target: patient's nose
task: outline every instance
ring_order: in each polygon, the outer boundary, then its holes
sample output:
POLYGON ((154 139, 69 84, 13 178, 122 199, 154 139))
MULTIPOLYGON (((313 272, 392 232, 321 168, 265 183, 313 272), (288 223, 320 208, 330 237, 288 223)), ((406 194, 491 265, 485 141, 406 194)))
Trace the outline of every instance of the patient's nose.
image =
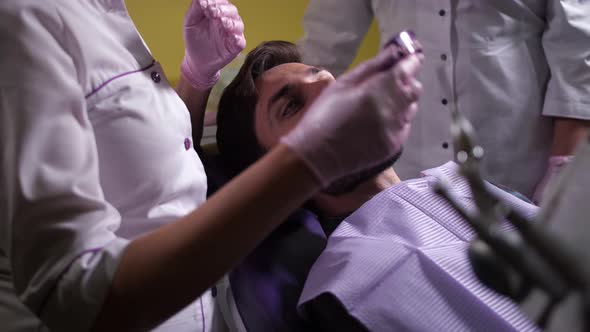
POLYGON ((306 81, 303 87, 305 94, 311 97, 316 97, 334 80, 331 80, 327 78, 318 76, 315 79, 306 81))

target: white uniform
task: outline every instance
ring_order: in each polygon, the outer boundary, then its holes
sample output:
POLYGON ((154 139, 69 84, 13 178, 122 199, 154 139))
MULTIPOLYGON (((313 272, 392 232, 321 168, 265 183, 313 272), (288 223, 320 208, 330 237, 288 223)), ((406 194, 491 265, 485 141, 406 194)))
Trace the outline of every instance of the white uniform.
POLYGON ((508 186, 530 196, 546 170, 552 135, 552 117, 590 119, 590 2, 577 0, 404 0, 311 0, 304 19, 305 38, 300 42, 306 63, 324 66, 338 74, 344 71, 350 63, 374 16, 378 24, 382 45, 393 35, 403 29, 412 29, 424 46, 426 60, 420 75, 425 92, 420 102, 420 110, 412 125, 412 130, 401 158, 394 167, 404 179, 417 177, 420 170, 433 167, 453 158, 450 131, 450 111, 455 107, 473 123, 480 143, 486 151, 484 167, 491 181, 508 186))
MULTIPOLYGON (((183 102, 168 83, 160 66, 153 58, 128 16, 123 0, 50 1, 28 0, 2 0, 0 4, 0 251, 0 323, 2 331, 37 331, 41 323, 22 306, 14 295, 12 282, 20 299, 54 331, 86 331, 101 307, 120 258, 130 239, 186 215, 205 200, 206 182, 203 166, 192 147, 190 116, 183 102)), ((212 329, 214 307, 212 297, 208 293, 158 329, 174 331, 203 331, 212 329)))

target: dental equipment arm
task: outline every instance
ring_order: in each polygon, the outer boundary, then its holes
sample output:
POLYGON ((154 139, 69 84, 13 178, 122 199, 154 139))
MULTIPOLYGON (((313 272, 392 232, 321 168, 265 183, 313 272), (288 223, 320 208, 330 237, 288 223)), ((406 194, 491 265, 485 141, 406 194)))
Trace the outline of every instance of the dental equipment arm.
MULTIPOLYGON (((583 311, 588 314, 588 291, 590 284, 590 275, 571 245, 561 241, 541 223, 528 220, 517 211, 510 208, 504 204, 487 189, 479 167, 479 162, 483 156, 483 148, 474 144, 474 134, 471 125, 462 115, 455 111, 451 114, 453 118, 451 129, 456 157, 461 173, 468 181, 477 207, 476 211, 466 211, 443 183, 438 184, 437 192, 447 199, 468 222, 476 232, 479 238, 472 243, 469 250, 469 256, 476 274, 486 285, 518 302, 522 302, 531 292, 533 288, 541 289, 551 300, 537 322, 541 327, 546 326, 555 307, 572 292, 580 293, 584 297, 586 306, 583 311), (500 220, 506 217, 517 230, 513 233, 500 231, 500 220)), ((586 330, 590 325, 585 325, 586 330)))

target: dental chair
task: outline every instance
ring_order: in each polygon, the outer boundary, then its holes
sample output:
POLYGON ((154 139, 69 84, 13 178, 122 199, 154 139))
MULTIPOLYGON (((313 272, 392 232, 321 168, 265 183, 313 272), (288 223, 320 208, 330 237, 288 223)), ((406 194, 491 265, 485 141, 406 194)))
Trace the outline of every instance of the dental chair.
MULTIPOLYGON (((231 272, 218 283, 212 290, 230 330, 242 332, 287 331, 309 331, 315 329, 310 324, 300 317, 297 311, 297 303, 310 268, 325 247, 327 240, 318 220, 313 213, 303 208, 297 210, 283 223, 278 227, 231 272)), ((225 168, 213 145, 203 146, 200 152, 208 179, 208 195, 211 195, 230 179, 225 174, 225 168)))

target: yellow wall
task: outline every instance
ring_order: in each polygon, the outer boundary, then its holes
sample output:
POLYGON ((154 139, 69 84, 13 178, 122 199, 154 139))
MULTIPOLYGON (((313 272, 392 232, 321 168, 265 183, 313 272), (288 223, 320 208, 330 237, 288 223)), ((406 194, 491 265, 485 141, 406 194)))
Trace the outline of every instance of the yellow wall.
MULTIPOLYGON (((183 56, 182 24, 185 11, 191 0, 126 0, 127 7, 139 30, 149 46, 156 59, 162 63, 169 79, 173 83, 177 82, 179 75, 178 67, 183 56)), ((245 33, 247 41, 247 51, 265 40, 278 39, 296 42, 303 34, 301 20, 308 1, 284 0, 231 0, 237 6, 245 24, 245 33)), ((378 48, 378 33, 374 23, 362 46, 358 56, 353 65, 375 53, 378 48)))

